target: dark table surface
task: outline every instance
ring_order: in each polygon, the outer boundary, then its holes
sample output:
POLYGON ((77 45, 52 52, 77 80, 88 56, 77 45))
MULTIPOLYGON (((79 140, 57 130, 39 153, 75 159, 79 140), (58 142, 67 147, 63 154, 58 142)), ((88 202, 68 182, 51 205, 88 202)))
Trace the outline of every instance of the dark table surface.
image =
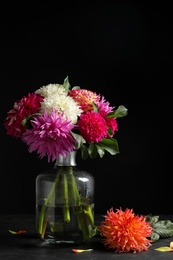
MULTIPOLYGON (((162 238, 153 244, 147 251, 143 251, 138 253, 115 253, 114 251, 106 249, 100 241, 98 237, 94 237, 89 241, 79 246, 77 246, 74 248, 83 249, 91 248, 94 250, 90 252, 85 252, 77 254, 72 252, 73 246, 62 246, 58 245, 54 246, 49 246, 44 243, 41 239, 36 236, 35 229, 35 216, 23 214, 19 215, 10 215, 0 214, 0 260, 6 260, 10 259, 21 260, 19 259, 28 260, 49 260, 58 259, 65 260, 69 259, 94 260, 112 260, 110 259, 129 260, 133 259, 137 260, 140 259, 148 260, 146 259, 153 260, 155 259, 160 260, 173 259, 173 252, 161 252, 154 249, 163 246, 169 246, 170 242, 173 241, 173 237, 167 238, 162 238), (26 230, 26 234, 17 235, 11 234, 9 230, 17 231, 22 230, 26 230)), ((102 216, 95 215, 96 225, 100 224, 100 221, 103 220, 102 216)), ((169 219, 173 222, 173 216, 160 216, 159 220, 164 219, 169 219)))

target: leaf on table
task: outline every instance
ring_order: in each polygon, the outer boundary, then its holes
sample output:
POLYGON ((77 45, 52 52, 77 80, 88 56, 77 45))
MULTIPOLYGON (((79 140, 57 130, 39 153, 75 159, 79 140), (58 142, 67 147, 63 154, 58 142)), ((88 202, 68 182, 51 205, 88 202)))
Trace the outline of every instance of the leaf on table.
POLYGON ((150 214, 146 216, 146 221, 149 221, 151 226, 152 228, 153 226, 153 232, 151 238, 152 241, 155 242, 161 238, 165 238, 173 236, 173 222, 169 220, 159 220, 159 216, 153 216, 150 214))

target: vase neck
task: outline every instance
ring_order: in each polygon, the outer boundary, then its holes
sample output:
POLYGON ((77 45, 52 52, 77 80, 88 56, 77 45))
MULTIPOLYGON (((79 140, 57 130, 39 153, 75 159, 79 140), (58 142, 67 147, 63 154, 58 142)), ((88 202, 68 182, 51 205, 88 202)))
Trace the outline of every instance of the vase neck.
POLYGON ((72 151, 72 152, 66 155, 66 157, 64 157, 61 155, 58 156, 55 163, 55 168, 59 166, 76 166, 76 153, 77 153, 76 151, 72 151))

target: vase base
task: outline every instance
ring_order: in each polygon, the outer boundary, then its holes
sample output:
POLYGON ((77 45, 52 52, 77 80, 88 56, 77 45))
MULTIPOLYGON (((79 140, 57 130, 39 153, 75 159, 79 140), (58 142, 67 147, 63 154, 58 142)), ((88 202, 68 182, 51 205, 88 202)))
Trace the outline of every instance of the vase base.
POLYGON ((84 239, 83 235, 78 233, 79 234, 75 233, 74 233, 70 235, 69 234, 67 235, 66 233, 66 236, 58 234, 59 235, 53 234, 46 234, 46 235, 43 239, 43 240, 46 244, 53 245, 78 245, 83 243, 87 239, 84 239))
POLYGON ((70 245, 77 244, 73 241, 65 241, 67 240, 62 241, 64 240, 60 241, 52 239, 46 239, 44 240, 47 244, 52 245, 57 245, 55 244, 62 245, 70 245))
POLYGON ((52 246, 57 245, 67 246, 70 245, 68 246, 73 245, 79 245, 84 243, 86 241, 82 240, 63 240, 63 239, 61 240, 53 238, 45 238, 44 239, 43 238, 44 244, 52 246))

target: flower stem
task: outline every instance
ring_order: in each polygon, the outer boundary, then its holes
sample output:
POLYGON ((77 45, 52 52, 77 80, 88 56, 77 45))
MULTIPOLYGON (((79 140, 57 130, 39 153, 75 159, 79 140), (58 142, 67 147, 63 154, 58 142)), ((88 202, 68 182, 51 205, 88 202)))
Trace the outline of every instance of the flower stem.
POLYGON ((69 192, 71 199, 73 207, 74 206, 79 206, 81 202, 81 200, 77 186, 75 178, 73 172, 73 167, 69 167, 70 171, 69 172, 69 192))
POLYGON ((39 218, 38 229, 38 233, 42 236, 40 237, 44 238, 44 234, 46 229, 48 218, 48 216, 49 212, 46 213, 48 214, 45 214, 47 206, 50 205, 51 201, 53 203, 55 199, 53 195, 54 195, 54 192, 59 180, 59 178, 60 172, 58 172, 54 183, 53 183, 50 191, 46 199, 45 200, 44 204, 42 205, 40 214, 39 218))
POLYGON ((94 221, 93 212, 92 214, 91 206, 89 205, 84 206, 81 199, 77 185, 73 172, 73 168, 71 166, 70 177, 70 188, 69 186, 70 191, 71 192, 69 192, 73 201, 73 205, 75 206, 75 210, 79 228, 81 229, 83 233, 84 239, 86 239, 92 236, 90 231, 94 226, 94 221), (80 206, 79 208, 77 207, 80 206))
POLYGON ((78 222, 78 225, 79 227, 82 231, 84 239, 87 239, 89 236, 88 228, 85 216, 83 209, 83 207, 82 207, 78 209, 77 208, 76 214, 78 222))
POLYGON ((62 191, 63 195, 62 193, 63 197, 63 212, 64 222, 65 222, 69 223, 70 221, 70 215, 69 204, 68 195, 69 197, 68 190, 68 186, 66 173, 64 173, 62 174, 63 184, 62 191))
POLYGON ((94 227, 94 217, 92 212, 91 207, 90 205, 87 205, 84 210, 84 212, 86 215, 92 227, 94 227))

